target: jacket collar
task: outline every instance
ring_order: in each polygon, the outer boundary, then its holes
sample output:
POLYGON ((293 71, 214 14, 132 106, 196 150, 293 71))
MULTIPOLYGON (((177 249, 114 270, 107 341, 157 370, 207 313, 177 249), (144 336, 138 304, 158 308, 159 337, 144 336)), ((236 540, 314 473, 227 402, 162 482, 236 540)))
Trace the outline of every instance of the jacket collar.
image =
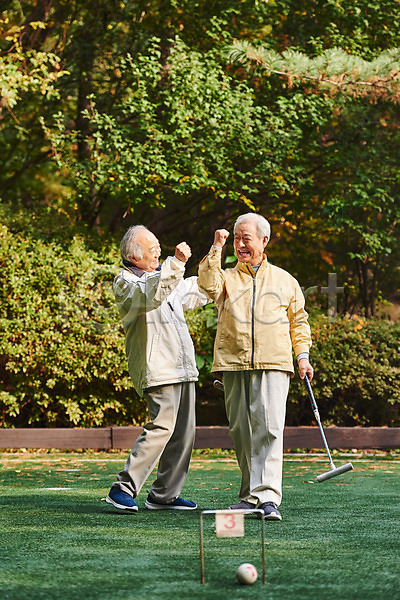
MULTIPOLYGON (((140 269, 131 262, 129 260, 123 259, 122 262, 124 267, 129 271, 135 275, 140 278, 146 272, 140 269)), ((160 271, 161 269, 161 265, 159 264, 156 270, 156 271, 160 271)))
POLYGON ((268 260, 266 254, 263 254, 263 260, 260 265, 257 271, 255 271, 251 265, 238 261, 236 268, 241 271, 254 278, 258 272, 263 271, 267 268, 268 264, 268 260))

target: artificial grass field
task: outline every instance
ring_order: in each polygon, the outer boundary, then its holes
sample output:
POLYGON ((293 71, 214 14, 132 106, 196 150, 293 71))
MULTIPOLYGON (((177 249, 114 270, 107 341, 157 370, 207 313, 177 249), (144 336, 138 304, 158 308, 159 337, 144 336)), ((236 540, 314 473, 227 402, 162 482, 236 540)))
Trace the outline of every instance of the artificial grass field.
POLYGON ((208 454, 195 453, 183 495, 199 504, 197 511, 148 511, 143 508, 149 486, 145 486, 137 499, 141 510, 136 514, 120 513, 103 501, 117 473, 123 465, 128 453, 5 453, 1 454, 0 487, 0 535, 1 543, 0 600, 92 600, 175 599, 330 600, 400 600, 400 553, 399 520, 400 462, 398 454, 382 457, 364 455, 334 457, 336 467, 351 460, 356 470, 322 483, 314 483, 316 475, 330 469, 325 456, 284 456, 283 522, 265 522, 267 585, 261 584, 261 557, 260 522, 253 517, 246 517, 245 538, 215 538, 213 516, 205 516, 205 547, 206 585, 200 585, 199 540, 199 510, 225 508, 237 498, 240 474, 232 453, 208 454), (259 579, 253 586, 240 586, 235 579, 236 567, 243 562, 252 562, 259 571, 259 579))

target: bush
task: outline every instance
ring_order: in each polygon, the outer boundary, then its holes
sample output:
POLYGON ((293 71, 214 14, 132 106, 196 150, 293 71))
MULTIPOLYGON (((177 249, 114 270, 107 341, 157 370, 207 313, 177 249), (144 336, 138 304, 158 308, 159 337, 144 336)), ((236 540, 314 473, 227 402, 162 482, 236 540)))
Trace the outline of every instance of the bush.
POLYGON ((145 406, 133 389, 127 372, 123 336, 110 284, 117 270, 119 259, 116 251, 93 251, 83 237, 77 236, 67 240, 53 241, 37 239, 32 235, 13 232, 3 224, 0 228, 1 269, 0 274, 0 336, 2 352, 0 356, 0 424, 4 426, 97 426, 135 424, 145 415, 145 406))
MULTIPOLYGON (((313 341, 310 357, 315 373, 313 389, 324 425, 357 426, 400 426, 400 388, 399 384, 400 364, 400 323, 376 319, 367 320, 360 317, 338 317, 333 320, 311 310, 310 322, 313 341)), ((201 369, 201 381, 204 386, 200 391, 198 402, 206 408, 212 398, 213 406, 217 405, 216 393, 209 388, 211 380, 212 348, 216 325, 216 318, 211 319, 213 307, 209 306, 203 312, 199 310, 194 317, 188 316, 189 325, 195 344, 201 369), (207 396, 202 393, 202 389, 206 390, 207 396)), ((314 424, 309 400, 304 384, 297 375, 292 379, 289 393, 286 424, 294 426, 314 424)), ((223 424, 225 419, 207 424, 223 424)))
MULTIPOLYGON (((313 340, 311 352, 311 361, 315 370, 313 385, 314 394, 324 423, 345 426, 400 426, 400 389, 399 385, 400 365, 400 323, 376 319, 368 320, 357 316, 352 318, 340 317, 333 320, 321 315, 310 318, 313 340)), ((297 377, 292 382, 289 397, 287 424, 295 425, 309 424, 311 411, 304 384, 297 377)))
POLYGON ((217 310, 214 304, 211 303, 202 308, 186 312, 185 316, 189 331, 191 335, 196 351, 196 364, 199 371, 199 384, 201 388, 211 377, 211 370, 213 359, 213 350, 217 321, 217 310))
MULTIPOLYGON (((119 266, 119 254, 115 245, 61 228, 56 239, 51 229, 39 231, 32 218, 30 224, 0 226, 0 344, 0 425, 7 427, 18 426, 100 426, 140 424, 146 416, 146 407, 133 388, 128 374, 124 348, 124 336, 110 286, 119 266)), ((332 320, 320 314, 312 314, 310 320, 313 337, 311 360, 315 370, 313 388, 324 424, 347 426, 399 426, 400 323, 381 320, 343 317, 332 320)), ((185 314, 196 349, 196 359, 200 374, 198 394, 198 425, 218 425, 226 423, 222 393, 212 387, 212 353, 217 320, 215 306, 208 306, 185 314)), ((304 385, 296 375, 292 381, 289 395, 287 425, 311 425, 313 417, 304 385)))
POLYGON ((197 393, 196 414, 196 421, 198 425, 227 425, 227 421, 223 393, 212 386, 215 378, 211 373, 211 369, 213 360, 213 350, 217 321, 217 309, 213 303, 192 311, 186 311, 185 316, 189 330, 193 340, 196 352, 196 362, 199 373, 199 388, 197 393))

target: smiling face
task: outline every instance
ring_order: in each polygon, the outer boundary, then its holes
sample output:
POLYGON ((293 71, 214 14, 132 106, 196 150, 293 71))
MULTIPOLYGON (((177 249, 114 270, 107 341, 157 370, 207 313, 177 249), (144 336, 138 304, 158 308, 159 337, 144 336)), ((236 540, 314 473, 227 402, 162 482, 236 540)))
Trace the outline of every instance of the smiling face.
POLYGON ((235 254, 239 261, 245 263, 252 265, 257 265, 262 262, 264 249, 268 241, 268 237, 266 236, 259 238, 257 231, 257 226, 255 220, 251 220, 240 223, 236 228, 234 235, 234 248, 235 254))
POLYGON ((159 262, 159 257, 161 253, 160 243, 154 234, 147 230, 144 229, 138 233, 136 239, 137 243, 143 248, 143 254, 141 258, 136 258, 132 255, 129 257, 135 266, 146 272, 152 272, 157 269, 159 262))

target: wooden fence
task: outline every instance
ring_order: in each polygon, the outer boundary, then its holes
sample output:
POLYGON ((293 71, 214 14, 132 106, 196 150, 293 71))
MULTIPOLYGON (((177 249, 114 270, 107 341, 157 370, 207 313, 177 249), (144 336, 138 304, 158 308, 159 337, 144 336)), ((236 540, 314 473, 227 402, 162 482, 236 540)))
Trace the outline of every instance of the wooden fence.
MULTIPOLYGON (((18 428, 14 429, 0 428, 0 449, 18 449, 22 448, 33 449, 102 449, 107 450, 116 449, 121 450, 130 449, 143 428, 140 427, 108 427, 91 429, 75 428, 18 428)), ((330 448, 335 449, 393 449, 400 448, 400 428, 370 427, 363 428, 353 427, 325 427, 325 432, 330 448)), ((319 449, 324 447, 318 427, 286 427, 284 433, 284 447, 286 451, 293 449, 319 449)), ((200 426, 196 428, 195 448, 228 449, 234 448, 229 434, 228 427, 214 426, 200 426)))

